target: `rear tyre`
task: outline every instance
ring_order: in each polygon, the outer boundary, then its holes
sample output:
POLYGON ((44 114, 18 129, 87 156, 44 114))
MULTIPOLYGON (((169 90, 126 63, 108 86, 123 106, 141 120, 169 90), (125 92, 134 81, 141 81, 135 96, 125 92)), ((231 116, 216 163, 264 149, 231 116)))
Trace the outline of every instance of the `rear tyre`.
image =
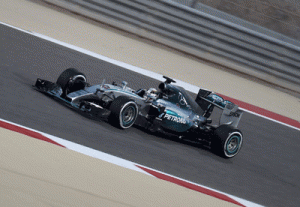
POLYGON ((85 88, 86 84, 86 77, 84 74, 73 68, 69 68, 62 72, 60 76, 58 78, 56 82, 56 84, 60 86, 61 87, 63 92, 61 96, 64 97, 68 94, 75 91, 80 90, 85 88))
POLYGON ((131 99, 125 96, 120 96, 113 100, 111 104, 110 109, 111 113, 109 117, 109 122, 113 125, 119 128, 124 129, 130 128, 135 122, 138 114, 138 107, 136 103, 131 99))
POLYGON ((237 155, 239 152, 241 148, 243 140, 243 136, 240 130, 234 128, 228 125, 220 125, 214 132, 214 136, 211 145, 212 150, 217 154, 225 158, 231 158, 237 155))

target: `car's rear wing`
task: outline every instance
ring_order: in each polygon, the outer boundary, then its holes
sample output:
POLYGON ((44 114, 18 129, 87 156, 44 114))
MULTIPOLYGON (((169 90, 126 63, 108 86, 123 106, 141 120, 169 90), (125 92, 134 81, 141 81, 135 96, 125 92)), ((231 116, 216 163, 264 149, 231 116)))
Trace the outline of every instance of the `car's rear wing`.
POLYGON ((219 123, 220 125, 225 124, 230 125, 234 127, 237 127, 242 115, 243 111, 238 108, 238 106, 231 102, 227 100, 225 100, 220 96, 210 91, 204 89, 200 89, 197 96, 195 101, 196 101, 203 111, 203 116, 207 118, 209 118, 215 106, 223 110, 222 114, 220 118, 219 123))

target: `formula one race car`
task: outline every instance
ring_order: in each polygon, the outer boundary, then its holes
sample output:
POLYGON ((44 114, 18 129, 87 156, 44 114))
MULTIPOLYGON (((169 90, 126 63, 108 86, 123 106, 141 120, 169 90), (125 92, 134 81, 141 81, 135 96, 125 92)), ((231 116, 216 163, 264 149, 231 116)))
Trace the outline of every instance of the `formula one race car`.
POLYGON ((234 157, 240 151, 243 139, 241 131, 236 129, 242 114, 237 105, 225 100, 211 91, 200 89, 198 94, 195 100, 181 87, 173 85, 174 80, 168 77, 163 76, 166 80, 160 83, 157 91, 155 88, 134 90, 127 86, 127 82, 123 81, 121 85, 115 83, 109 84, 105 83, 105 79, 100 85, 90 85, 87 81, 86 76, 72 67, 62 72, 55 83, 46 80, 38 79, 34 86, 37 90, 61 101, 75 109, 85 112, 94 116, 105 118, 113 125, 122 129, 126 129, 136 124, 152 132, 162 132, 166 134, 175 135, 182 139, 205 143, 216 153, 223 157, 228 158, 234 157), (219 126, 212 125, 212 120, 209 119, 215 106, 223 111, 219 121, 219 126))

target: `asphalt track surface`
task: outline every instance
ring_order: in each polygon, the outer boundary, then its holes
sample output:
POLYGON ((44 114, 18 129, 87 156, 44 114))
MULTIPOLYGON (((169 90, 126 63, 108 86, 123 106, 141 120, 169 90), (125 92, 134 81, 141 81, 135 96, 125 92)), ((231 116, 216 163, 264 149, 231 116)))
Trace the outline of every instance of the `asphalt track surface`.
POLYGON ((38 77, 54 81, 63 70, 69 67, 74 67, 84 72, 91 84, 99 83, 104 78, 109 82, 126 80, 133 89, 158 86, 158 81, 141 75, 49 42, 29 35, 0 24, 0 49, 1 53, 0 68, 1 73, 0 80, 0 98, 1 118, 63 138, 149 167, 210 187, 263 205, 272 206, 298 206, 300 202, 300 162, 299 158, 300 140, 299 131, 245 112, 239 126, 244 135, 244 145, 238 156, 232 159, 226 160, 213 154, 207 149, 200 146, 183 142, 162 136, 158 137, 136 128, 131 128, 125 131, 117 129, 105 122, 88 118, 75 112, 40 93, 32 89, 32 85, 38 77))

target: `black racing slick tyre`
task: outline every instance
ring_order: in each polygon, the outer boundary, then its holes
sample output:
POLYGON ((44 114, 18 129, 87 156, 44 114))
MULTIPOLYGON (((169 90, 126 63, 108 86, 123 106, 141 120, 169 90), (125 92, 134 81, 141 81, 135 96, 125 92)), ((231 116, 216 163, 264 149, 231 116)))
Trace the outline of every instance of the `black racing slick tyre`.
POLYGON ((75 91, 78 90, 84 89, 86 85, 86 77, 84 74, 73 68, 69 68, 62 72, 60 76, 58 78, 56 82, 56 84, 60 86, 61 87, 63 92, 61 96, 65 96, 70 93, 75 91))
POLYGON ((135 122, 139 111, 138 108, 137 104, 131 99, 125 96, 120 96, 113 100, 113 101, 110 106, 110 109, 111 113, 109 117, 109 122, 113 125, 119 128, 124 129, 130 128, 135 122))
POLYGON ((227 158, 231 158, 237 155, 241 149, 243 140, 243 136, 240 130, 234 128, 228 125, 220 125, 214 132, 214 136, 211 145, 212 150, 217 154, 222 157, 227 158))

